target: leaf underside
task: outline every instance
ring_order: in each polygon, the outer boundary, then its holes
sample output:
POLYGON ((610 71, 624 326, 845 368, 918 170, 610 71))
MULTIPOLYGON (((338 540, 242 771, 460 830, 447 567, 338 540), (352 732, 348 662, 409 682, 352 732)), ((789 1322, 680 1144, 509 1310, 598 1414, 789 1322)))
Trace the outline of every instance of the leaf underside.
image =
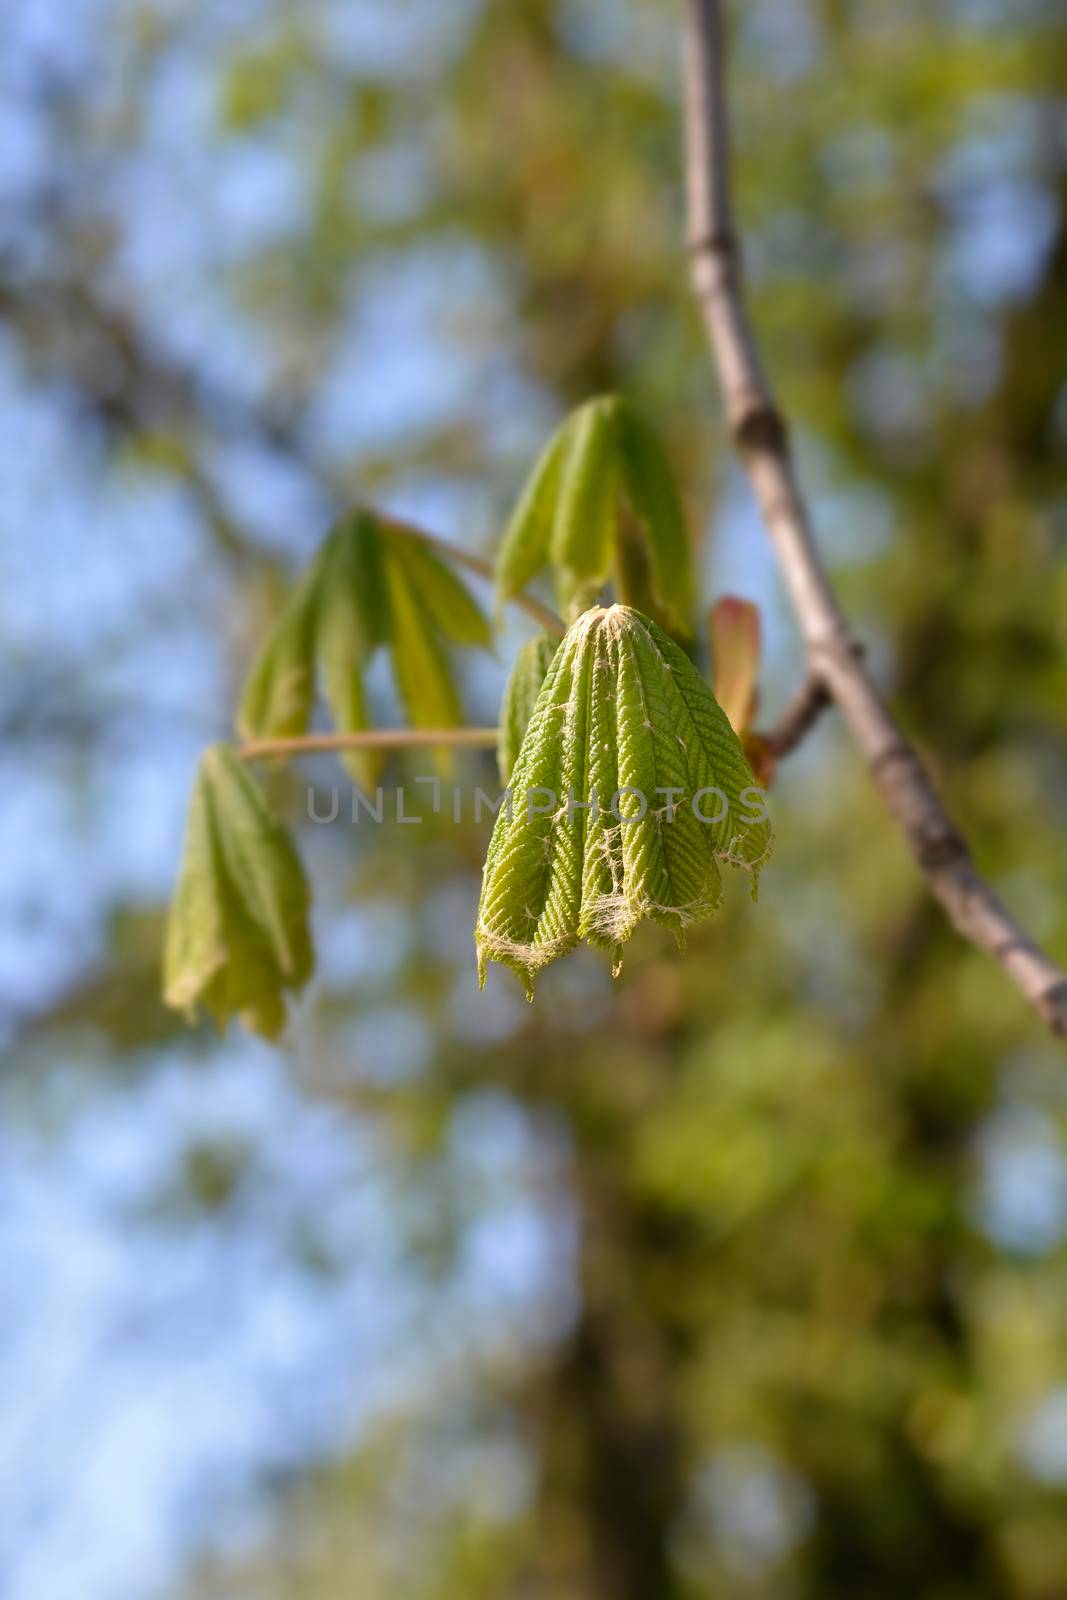
MULTIPOLYGON (((512 806, 499 811, 487 854, 475 937, 481 980, 489 959, 514 969, 530 997, 536 971, 584 940, 610 953, 617 972, 624 944, 644 917, 670 928, 683 948, 686 927, 714 912, 722 897, 720 865, 724 861, 752 872, 753 888, 773 842, 764 809, 748 794, 756 787, 742 748, 713 695, 679 647, 653 621, 630 607, 618 605, 584 612, 559 645, 538 696, 511 777, 512 806), (729 807, 720 821, 699 820, 692 805, 700 790, 721 789, 729 807)), ((700 802, 704 815, 713 816, 720 804, 714 799, 700 802)))
POLYGON ((217 745, 204 752, 190 803, 183 863, 169 916, 164 961, 164 1000, 192 1018, 200 1003, 222 1028, 235 1015, 250 1029, 272 1039, 282 1031, 286 1016, 286 992, 299 992, 313 971, 313 953, 308 923, 309 895, 303 869, 287 832, 273 815, 258 784, 229 746, 217 745))

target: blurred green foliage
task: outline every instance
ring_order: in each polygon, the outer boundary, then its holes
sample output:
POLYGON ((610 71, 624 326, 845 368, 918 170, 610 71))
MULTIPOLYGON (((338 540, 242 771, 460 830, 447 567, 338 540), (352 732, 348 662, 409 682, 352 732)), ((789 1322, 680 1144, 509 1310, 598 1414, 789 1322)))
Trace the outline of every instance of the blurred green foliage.
MULTIPOLYGON (((196 1599, 535 1600, 1053 1600, 1067 1592, 1067 1451, 1040 1420, 1067 1380, 1067 1257, 1062 1210, 1050 1228, 1009 1227, 998 1212, 990 1147, 1017 1125, 1065 1131, 1064 1059, 1006 983, 943 925, 831 719, 775 780, 779 847, 757 911, 739 894, 679 961, 662 930, 642 929, 616 991, 583 967, 497 1031, 456 1025, 455 952, 424 912, 435 890, 473 912, 486 826, 377 829, 372 855, 345 837, 315 841, 308 860, 358 904, 402 904, 412 932, 404 965, 385 980, 324 983, 300 1025, 309 1089, 388 1129, 393 1161, 438 1202, 415 1252, 447 1263, 463 1205, 436 1164, 457 1115, 489 1086, 563 1130, 576 1235, 576 1303, 530 1352, 518 1339, 403 1406, 354 1455, 287 1487, 257 1548, 206 1564, 189 1585, 196 1599), (384 998, 427 1020, 432 1062, 398 1081, 332 1075, 353 1016, 384 998)), ((738 195, 756 311, 830 560, 908 729, 923 746, 984 868, 1049 947, 1067 955, 1067 545, 1063 350, 1067 341, 1067 18, 1057 0, 764 0, 730 9, 738 195)), ((499 293, 476 295, 444 337, 512 364, 514 417, 469 397, 448 415, 319 464, 325 486, 377 497, 423 473, 468 495, 488 545, 547 420, 601 390, 624 390, 663 426, 695 527, 706 521, 713 583, 723 526, 759 538, 729 455, 684 266, 674 4, 661 0, 491 0, 428 14, 383 6, 374 27, 407 42, 378 73, 360 72, 323 46, 303 8, 276 2, 246 36, 219 44, 217 138, 294 140, 306 168, 306 211, 290 229, 225 264, 226 287, 270 348, 274 378, 257 425, 275 448, 309 450, 305 410, 359 284, 417 259, 446 274, 483 259, 499 293)), ((110 353, 113 393, 20 281, 3 292, 29 367, 71 381, 102 414, 117 448, 138 445, 198 495, 244 608, 232 624, 235 675, 261 631, 273 564, 214 491, 201 454, 216 414, 202 390, 173 372, 162 389, 153 340, 102 311, 99 290, 122 241, 91 232, 60 237, 73 323, 110 353)), ((110 974, 68 997, 37 1029, 103 1028, 118 1050, 165 1036, 141 939, 116 945, 110 974)), ((151 69, 204 8, 188 6, 148 31, 112 140, 134 139, 151 69)), ((775 672, 763 705, 790 686, 774 592, 767 607, 775 672)), ((225 1176, 195 1177, 225 1204, 225 1176)))

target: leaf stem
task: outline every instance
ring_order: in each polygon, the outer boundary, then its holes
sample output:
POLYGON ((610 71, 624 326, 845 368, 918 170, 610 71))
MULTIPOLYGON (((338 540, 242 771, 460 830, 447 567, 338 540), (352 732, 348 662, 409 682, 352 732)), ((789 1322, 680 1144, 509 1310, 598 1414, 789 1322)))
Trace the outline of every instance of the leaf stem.
POLYGON ((355 749, 417 748, 431 746, 457 746, 475 748, 495 748, 499 731, 494 727, 449 727, 444 728, 378 729, 347 733, 330 733, 283 736, 247 740, 235 747, 240 759, 248 761, 274 756, 289 756, 355 749))

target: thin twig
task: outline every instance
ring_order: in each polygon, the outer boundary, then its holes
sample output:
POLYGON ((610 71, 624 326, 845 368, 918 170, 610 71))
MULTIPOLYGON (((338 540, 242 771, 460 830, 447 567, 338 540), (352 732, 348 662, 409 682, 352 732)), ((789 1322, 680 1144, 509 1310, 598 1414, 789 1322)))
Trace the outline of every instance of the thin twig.
POLYGON ((795 751, 832 700, 822 680, 814 674, 809 674, 800 688, 772 727, 760 732, 759 736, 776 761, 795 751))
POLYGON ((445 728, 380 729, 349 733, 314 734, 246 740, 237 746, 237 753, 243 760, 253 760, 274 756, 292 756, 344 750, 408 748, 435 746, 462 746, 476 748, 495 748, 498 740, 498 730, 494 727, 453 727, 445 728))
MULTIPOLYGON (((773 726, 761 732, 757 735, 770 755, 777 761, 792 753, 803 741, 822 715, 833 703, 832 697, 820 674, 809 670, 800 688, 786 706, 773 726)), ((857 656, 862 656, 865 652, 862 642, 854 639, 851 647, 857 656)))
POLYGON ((744 300, 730 186, 728 127, 724 91, 722 7, 719 0, 685 0, 684 64, 689 234, 693 280, 722 384, 729 425, 762 512, 807 649, 809 672, 838 706, 888 808, 902 828, 919 869, 959 933, 998 963, 1055 1034, 1067 1035, 1067 974, 1028 936, 979 873, 967 845, 944 808, 915 749, 904 736, 856 648, 852 632, 815 545, 810 520, 790 454, 785 426, 764 371, 744 300))

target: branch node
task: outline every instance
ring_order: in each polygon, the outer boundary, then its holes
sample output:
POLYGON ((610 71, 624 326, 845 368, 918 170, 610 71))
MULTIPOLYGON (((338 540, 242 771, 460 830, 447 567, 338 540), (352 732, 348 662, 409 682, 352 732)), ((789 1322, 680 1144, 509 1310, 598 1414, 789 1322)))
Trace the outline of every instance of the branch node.
POLYGON ((777 455, 783 455, 788 447, 788 431, 783 416, 777 408, 761 396, 753 395, 744 398, 740 404, 730 409, 730 429, 733 441, 741 453, 765 451, 777 455))
POLYGON ((736 270, 740 259, 740 245, 738 237, 734 231, 720 229, 690 238, 687 247, 689 253, 696 259, 703 257, 713 257, 725 262, 736 270))
POLYGON ((1036 1004, 1038 1010, 1052 1032, 1059 1037, 1067 1037, 1067 980, 1055 984, 1038 997, 1036 1004))
POLYGON ((961 834, 950 824, 938 823, 930 828, 918 831, 914 836, 914 852, 917 863, 925 873, 934 873, 950 868, 958 868, 972 865, 971 853, 961 834))
POLYGON ((867 654, 867 643, 854 633, 843 621, 835 634, 825 638, 812 640, 808 646, 809 673, 823 684, 829 696, 833 698, 833 675, 835 670, 847 673, 852 671, 855 664, 863 661, 867 654))

